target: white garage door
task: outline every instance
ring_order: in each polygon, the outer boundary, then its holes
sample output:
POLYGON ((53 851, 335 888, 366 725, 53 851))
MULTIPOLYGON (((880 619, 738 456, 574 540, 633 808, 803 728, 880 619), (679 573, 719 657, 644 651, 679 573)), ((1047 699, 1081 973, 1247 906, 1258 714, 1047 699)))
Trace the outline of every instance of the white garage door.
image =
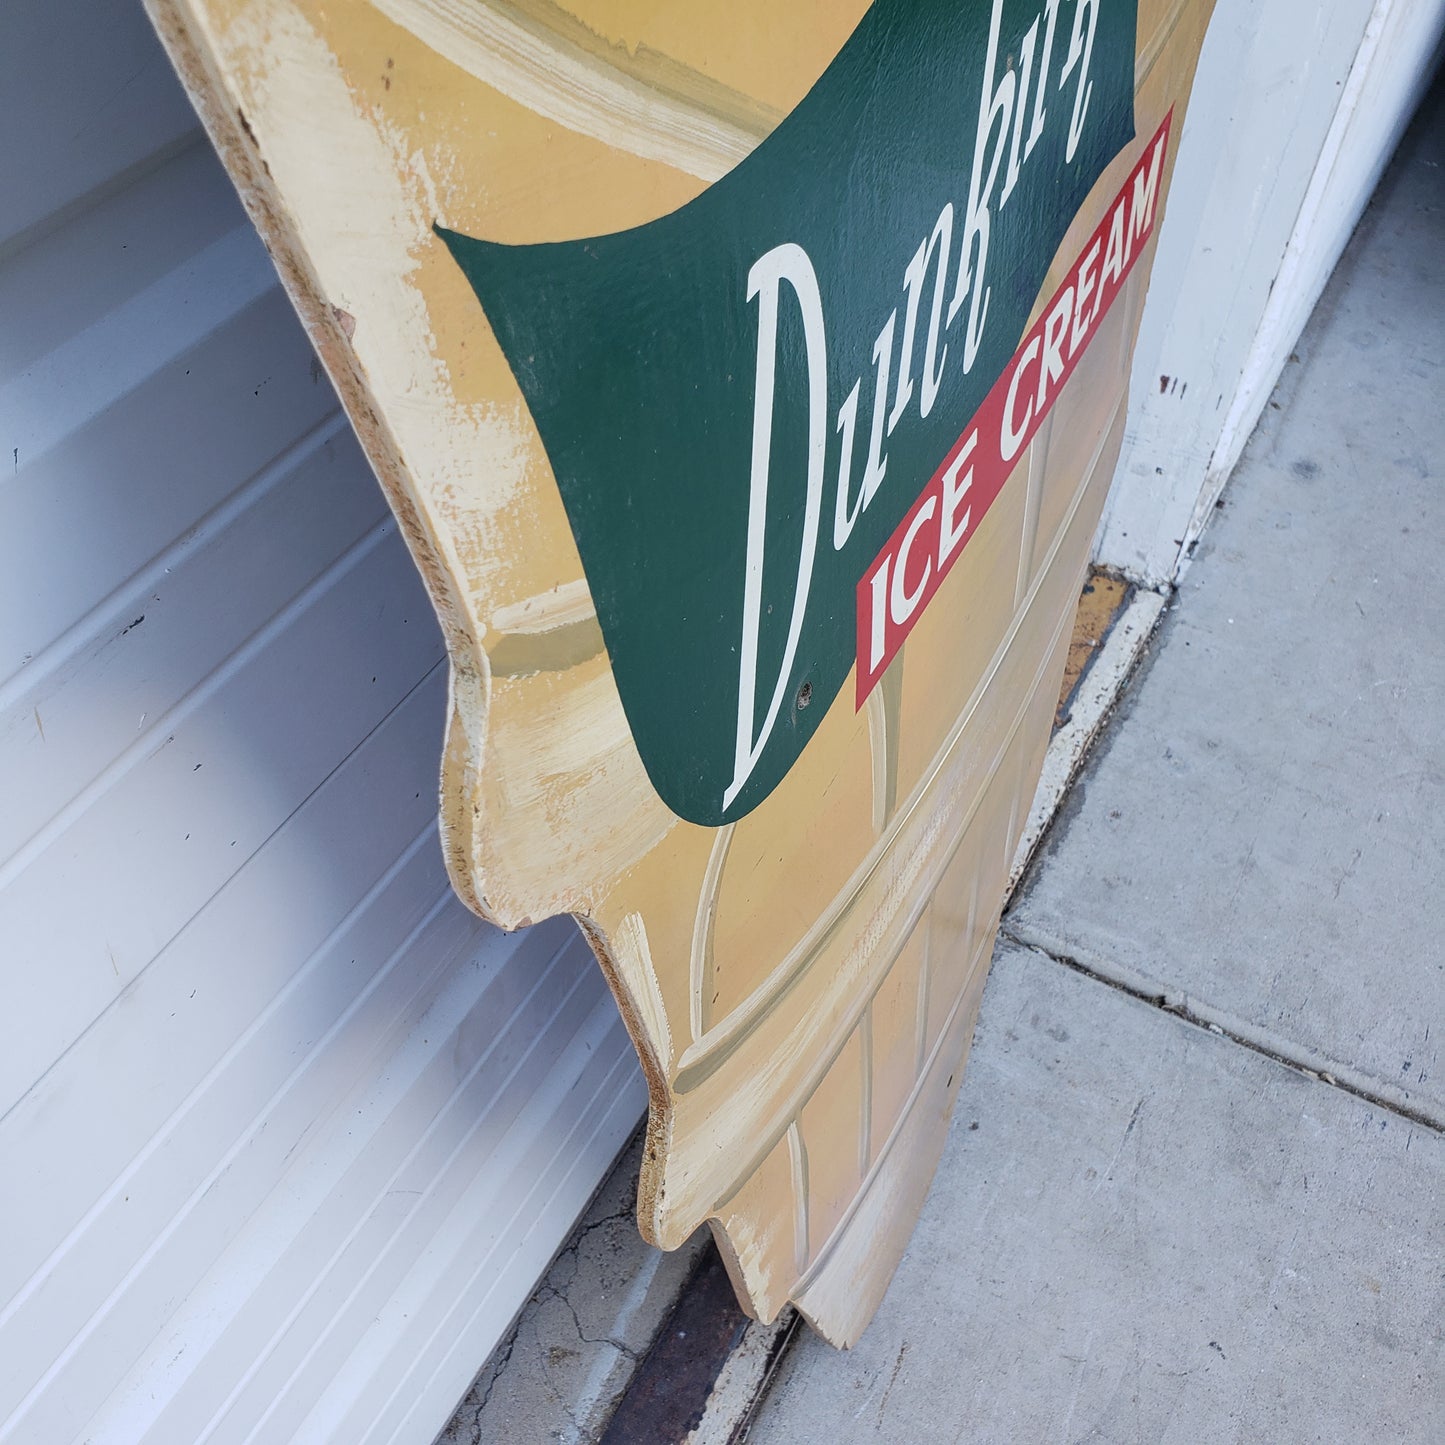
POLYGON ((429 1441, 445 1420, 641 1115, 646 1093, 612 1001, 569 921, 506 937, 472 919, 449 895, 435 832, 435 790, 447 683, 440 633, 389 514, 271 270, 136 5, 86 0, 8 0, 0 25, 0 930, 0 1441, 429 1441))

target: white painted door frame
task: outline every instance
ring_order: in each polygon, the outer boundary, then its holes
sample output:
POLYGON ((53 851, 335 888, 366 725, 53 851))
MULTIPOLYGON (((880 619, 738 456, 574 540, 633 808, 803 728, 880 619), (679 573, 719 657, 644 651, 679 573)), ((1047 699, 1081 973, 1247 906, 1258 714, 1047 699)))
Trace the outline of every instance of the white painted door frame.
POLYGON ((1152 588, 1175 581, 1433 72, 1445 29, 1445 0, 1340 0, 1327 6, 1293 0, 1219 0, 1186 124, 1136 359, 1126 442, 1096 546, 1096 560, 1152 588))

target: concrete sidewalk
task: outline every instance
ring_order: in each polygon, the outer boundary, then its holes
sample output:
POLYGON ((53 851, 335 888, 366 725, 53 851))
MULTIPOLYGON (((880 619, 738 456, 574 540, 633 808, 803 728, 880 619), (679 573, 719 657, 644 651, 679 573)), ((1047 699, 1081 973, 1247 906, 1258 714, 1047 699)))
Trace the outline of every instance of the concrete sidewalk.
POLYGON ((1439 1442, 1445 1439, 1445 945, 1445 615, 1439 596, 1445 491, 1445 89, 1438 85, 1358 232, 1267 411, 1151 653, 1006 920, 948 1150, 908 1255, 874 1324, 849 1355, 805 1337, 791 1350, 751 1432, 756 1445, 862 1441, 1439 1442))

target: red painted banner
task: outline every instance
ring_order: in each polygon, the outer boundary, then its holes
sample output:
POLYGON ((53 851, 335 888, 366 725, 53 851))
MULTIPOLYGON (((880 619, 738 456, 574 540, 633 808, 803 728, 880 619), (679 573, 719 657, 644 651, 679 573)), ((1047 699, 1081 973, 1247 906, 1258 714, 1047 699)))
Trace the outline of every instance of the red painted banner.
POLYGON ((884 548, 859 580, 856 593, 857 627, 856 706, 861 707, 961 553, 1050 410, 1129 275, 1153 229, 1172 116, 1171 109, 1060 286, 1028 332, 979 409, 884 548))

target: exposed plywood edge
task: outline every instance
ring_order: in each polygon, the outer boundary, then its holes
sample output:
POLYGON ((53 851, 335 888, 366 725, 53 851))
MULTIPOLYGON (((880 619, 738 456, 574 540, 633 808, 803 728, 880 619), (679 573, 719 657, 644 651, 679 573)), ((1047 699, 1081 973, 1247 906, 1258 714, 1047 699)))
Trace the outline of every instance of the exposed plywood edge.
POLYGON ((1165 594, 1140 589, 1118 618, 1074 697, 1067 722, 1055 732, 1048 749, 1036 794, 1011 866, 1006 896, 1011 896, 1083 760, 1111 710, 1168 603, 1165 594))
MULTIPOLYGON (((352 343, 356 318, 330 301, 305 249, 296 241, 297 227, 256 138, 253 127, 216 62, 199 18, 183 0, 145 0, 145 9, 276 268, 279 278, 327 372, 384 492, 432 602, 447 645, 452 701, 444 758, 446 766, 462 772, 480 757, 488 710, 490 676, 486 652, 474 641, 481 631, 455 579, 460 573, 449 537, 438 531, 417 501, 412 476, 393 428, 373 404, 369 383, 352 343), (470 729, 459 725, 464 718, 478 719, 470 729)), ((472 889, 470 860, 459 856, 452 829, 443 828, 443 844, 453 885, 465 904, 480 916, 503 927, 517 926, 517 920, 498 917, 472 889)))

